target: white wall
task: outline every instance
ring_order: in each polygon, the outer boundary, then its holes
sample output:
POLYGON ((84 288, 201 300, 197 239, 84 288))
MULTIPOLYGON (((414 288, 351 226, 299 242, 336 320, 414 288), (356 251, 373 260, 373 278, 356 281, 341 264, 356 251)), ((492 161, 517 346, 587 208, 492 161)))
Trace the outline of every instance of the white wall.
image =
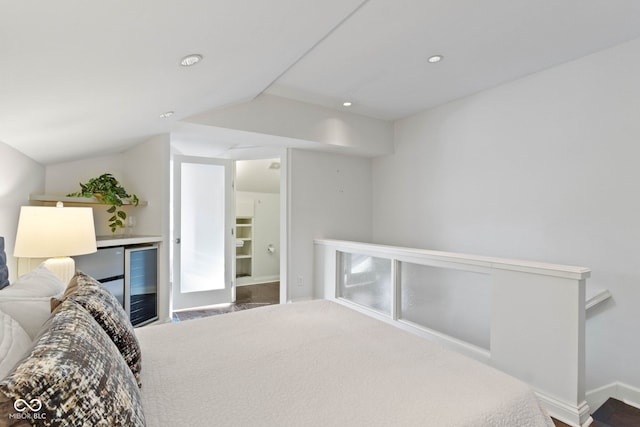
POLYGON ((275 169, 270 166, 274 164, 280 165, 280 158, 269 158, 267 159, 241 160, 236 161, 236 178, 235 185, 236 191, 254 192, 263 193, 280 193, 280 171, 279 166, 275 169))
POLYGON ((20 209, 20 206, 29 205, 29 194, 43 194, 44 187, 45 170, 43 166, 4 143, 0 142, 0 169, 1 173, 0 184, 0 236, 5 237, 5 248, 10 275, 10 281, 14 281, 17 277, 17 261, 13 256, 13 252, 20 209))
POLYGON ((76 192, 80 190, 79 182, 86 183, 89 179, 104 173, 111 173, 129 190, 129 183, 124 181, 123 177, 122 154, 117 154, 107 155, 73 161, 47 165, 46 168, 46 175, 45 192, 49 195, 58 195, 63 196, 72 192, 76 192))
POLYGON ((269 281, 279 280, 280 258, 280 194, 253 192, 236 192, 236 203, 246 201, 252 204, 254 208, 253 213, 252 241, 253 249, 253 256, 252 281, 245 284, 256 283, 262 283, 269 281), (275 252, 272 253, 267 250, 269 245, 273 246, 275 252))
MULTIPOLYGON (((55 164, 46 166, 45 189, 45 194, 63 196, 71 193, 80 191, 80 182, 85 183, 90 179, 105 173, 111 173, 130 193, 137 194, 130 182, 127 182, 123 173, 123 153, 109 155, 55 164)), ((106 212, 109 206, 93 206, 94 216, 94 221, 97 235, 110 235, 111 231, 108 225, 108 218, 112 215, 106 212)), ((137 208, 125 207, 125 213, 136 215, 137 208)))
MULTIPOLYGON (((169 135, 159 135, 122 153, 50 165, 46 166, 46 194, 63 195, 80 190, 79 182, 85 182, 89 179, 104 173, 112 173, 129 192, 138 195, 140 199, 148 202, 146 206, 128 206, 124 208, 128 215, 135 217, 135 225, 132 234, 161 236, 163 240, 159 253, 160 274, 159 305, 161 316, 167 317, 169 304, 169 218, 170 210, 169 193, 170 183, 169 152, 170 144, 169 135)), ((108 207, 100 205, 92 205, 97 235, 110 235, 111 232, 107 225, 107 220, 110 215, 105 212, 108 207)))
POLYGON ((169 199, 170 181, 170 143, 169 134, 157 136, 124 152, 122 158, 123 173, 121 181, 127 185, 127 189, 136 194, 148 203, 147 206, 137 208, 134 213, 136 220, 135 233, 145 235, 162 235, 167 237, 169 233, 169 225, 170 203, 169 199))
POLYGON ((593 269, 590 285, 610 289, 614 298, 588 315, 587 324, 587 390, 617 381, 640 388, 638 325, 640 321, 640 118, 640 39, 422 113, 396 123, 395 154, 373 160, 373 238, 379 243, 580 265, 593 269))
POLYGON ((159 315, 159 320, 164 321, 169 320, 170 288, 170 264, 169 260, 170 244, 170 138, 168 134, 162 134, 152 138, 128 150, 123 153, 123 183, 127 183, 129 189, 147 202, 147 206, 134 208, 130 214, 136 215, 136 224, 132 233, 143 235, 159 235, 163 238, 159 251, 159 295, 158 299, 159 315))
MULTIPOLYGON (((112 173, 130 194, 135 194, 148 203, 146 207, 124 207, 128 215, 136 217, 136 225, 133 231, 136 234, 161 235, 164 227, 168 227, 169 149, 169 135, 160 135, 121 153, 55 164, 46 166, 46 179, 45 192, 49 195, 63 195, 81 190, 79 184, 104 173, 112 173)), ((94 211, 97 233, 101 235, 110 235, 112 231, 106 226, 109 215, 105 213, 108 207, 94 206, 94 211)))
POLYGON ((208 112, 188 118, 188 122, 212 126, 252 132, 319 143, 357 155, 378 155, 391 153, 393 129, 390 122, 301 102, 268 94, 263 94, 248 102, 208 112))
POLYGON ((334 238, 366 242, 370 241, 372 224, 371 201, 371 161, 365 158, 295 149, 290 150, 287 164, 289 180, 288 199, 289 213, 287 278, 288 282, 288 300, 310 299, 317 295, 321 295, 321 291, 314 291, 312 280, 313 276, 313 239, 318 238, 334 238))

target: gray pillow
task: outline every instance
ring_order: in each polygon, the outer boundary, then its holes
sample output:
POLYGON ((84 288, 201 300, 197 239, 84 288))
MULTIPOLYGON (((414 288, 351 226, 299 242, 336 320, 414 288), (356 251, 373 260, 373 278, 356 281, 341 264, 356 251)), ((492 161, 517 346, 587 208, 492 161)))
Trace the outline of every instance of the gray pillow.
POLYGON ((6 259, 6 254, 4 248, 4 237, 0 237, 0 289, 1 289, 9 285, 9 281, 8 278, 9 274, 8 269, 6 262, 7 258, 6 259))
POLYGON ((8 420, 10 425, 12 420, 34 425, 49 425, 77 427, 92 426, 118 426, 143 427, 145 423, 140 392, 133 374, 111 340, 89 313, 72 300, 65 300, 56 310, 44 327, 39 338, 25 358, 0 382, 0 423, 8 420))
POLYGON ((0 309, 19 322, 33 340, 50 315, 50 298, 62 295, 65 289, 65 284, 42 264, 36 268, 21 276, 9 286, 0 290, 0 309))

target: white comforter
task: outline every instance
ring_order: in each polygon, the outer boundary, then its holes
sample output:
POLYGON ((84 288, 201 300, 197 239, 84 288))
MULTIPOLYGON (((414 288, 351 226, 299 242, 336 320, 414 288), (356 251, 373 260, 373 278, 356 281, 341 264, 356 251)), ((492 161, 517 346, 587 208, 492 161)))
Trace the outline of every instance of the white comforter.
POLYGON ((311 301, 302 303, 266 307, 179 323, 145 327, 137 330, 142 350, 142 388, 144 409, 148 426, 472 426, 554 426, 542 411, 533 393, 525 384, 496 370, 423 339, 330 301, 311 301))

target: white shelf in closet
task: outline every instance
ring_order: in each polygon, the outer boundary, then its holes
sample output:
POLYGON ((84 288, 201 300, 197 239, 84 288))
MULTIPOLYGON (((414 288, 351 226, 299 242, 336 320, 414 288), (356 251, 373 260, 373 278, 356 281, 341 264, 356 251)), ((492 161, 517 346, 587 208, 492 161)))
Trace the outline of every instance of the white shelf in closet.
POLYGON ((241 285, 251 281, 253 266, 253 217, 236 217, 236 239, 240 244, 236 245, 236 285, 241 285))

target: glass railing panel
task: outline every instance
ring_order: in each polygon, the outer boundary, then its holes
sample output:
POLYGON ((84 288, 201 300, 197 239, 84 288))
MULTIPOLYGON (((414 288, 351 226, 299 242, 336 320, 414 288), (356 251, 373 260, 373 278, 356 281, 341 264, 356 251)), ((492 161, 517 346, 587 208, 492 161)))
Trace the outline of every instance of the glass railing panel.
POLYGON ((491 277, 487 274, 421 265, 402 262, 400 269, 400 309, 399 318, 428 328, 486 349, 490 347, 491 283, 491 277))
POLYGON ((350 301, 388 315, 391 315, 391 297, 392 293, 391 272, 391 260, 363 255, 343 252, 339 252, 339 265, 338 296, 350 301))

